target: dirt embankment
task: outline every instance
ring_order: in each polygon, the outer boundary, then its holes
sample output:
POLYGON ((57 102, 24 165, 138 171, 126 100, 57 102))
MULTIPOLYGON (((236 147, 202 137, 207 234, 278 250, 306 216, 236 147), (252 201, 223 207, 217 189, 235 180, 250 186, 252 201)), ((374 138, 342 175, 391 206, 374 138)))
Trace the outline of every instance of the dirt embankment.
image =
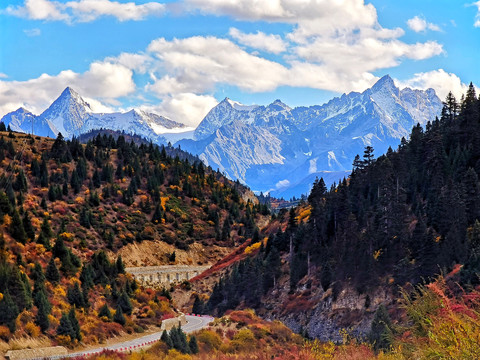
POLYGON ((140 243, 135 242, 122 247, 116 254, 110 253, 111 257, 115 258, 120 254, 126 267, 132 267, 170 265, 176 264, 193 265, 210 265, 215 263, 231 252, 231 248, 216 246, 215 245, 206 247, 199 243, 192 244, 187 251, 178 249, 174 246, 158 240, 147 240, 140 243), (175 251, 175 261, 170 261, 170 256, 175 251))

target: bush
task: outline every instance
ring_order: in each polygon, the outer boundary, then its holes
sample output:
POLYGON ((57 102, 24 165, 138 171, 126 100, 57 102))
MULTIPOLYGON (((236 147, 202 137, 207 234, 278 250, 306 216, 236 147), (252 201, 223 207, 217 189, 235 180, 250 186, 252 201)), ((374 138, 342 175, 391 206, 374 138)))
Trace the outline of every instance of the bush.
POLYGON ((230 343, 230 349, 234 352, 252 350, 256 347, 256 343, 254 334, 253 333, 250 329, 241 329, 234 337, 230 343))
POLYGON ((198 344, 199 342, 202 348, 205 352, 210 352, 213 350, 218 350, 222 344, 222 340, 220 336, 214 332, 210 330, 203 330, 198 333, 197 338, 198 344))

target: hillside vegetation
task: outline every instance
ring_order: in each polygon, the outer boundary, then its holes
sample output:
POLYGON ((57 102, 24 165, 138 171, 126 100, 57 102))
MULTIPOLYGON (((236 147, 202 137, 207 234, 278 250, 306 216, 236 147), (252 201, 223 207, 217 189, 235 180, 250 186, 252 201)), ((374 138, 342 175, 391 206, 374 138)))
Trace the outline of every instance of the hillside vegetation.
POLYGON ((176 263, 175 250, 181 251, 200 245, 208 251, 212 245, 231 248, 257 233, 256 221, 269 212, 266 207, 258 204, 246 188, 227 179, 198 161, 191 163, 188 155, 182 156, 181 150, 125 141, 125 137, 100 134, 83 145, 76 139, 66 142, 60 134, 55 140, 0 130, 0 337, 3 350, 13 345, 5 344, 14 338, 28 337, 70 346, 79 343, 93 344, 123 333, 141 332, 153 325, 159 325, 162 319, 176 316, 168 290, 140 289, 132 277, 125 273, 122 257, 116 255, 123 247, 148 241, 165 242, 175 251, 163 254, 164 263, 176 263))
POLYGON ((375 311, 382 311, 380 304, 385 302, 396 321, 402 321, 403 312, 398 310, 395 299, 399 297, 399 286, 410 288, 456 269, 455 279, 468 292, 479 286, 480 260, 480 103, 472 84, 466 95, 459 104, 451 93, 446 100, 441 118, 434 119, 423 128, 419 125, 413 128, 409 140, 403 139, 396 152, 391 149, 374 160, 374 148, 366 147, 364 155, 355 159, 351 176, 328 190, 321 178, 316 181, 307 202, 288 212, 283 211, 269 227, 270 235, 267 241, 259 244, 253 256, 237 264, 215 287, 207 302, 197 304, 202 311, 220 314, 231 308, 254 307, 265 316, 271 316, 288 320, 296 330, 302 325, 315 336, 328 337, 318 324, 334 323, 339 341, 338 328, 349 327, 357 335, 366 336, 370 330, 365 321, 371 322, 375 311))

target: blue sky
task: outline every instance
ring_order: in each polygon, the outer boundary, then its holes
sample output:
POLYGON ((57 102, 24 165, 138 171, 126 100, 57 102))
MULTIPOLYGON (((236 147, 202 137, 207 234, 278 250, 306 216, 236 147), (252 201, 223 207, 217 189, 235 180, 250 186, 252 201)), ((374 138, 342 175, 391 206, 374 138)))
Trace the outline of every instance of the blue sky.
POLYGON ((442 99, 450 89, 459 97, 469 82, 480 84, 479 60, 480 48, 480 2, 456 0, 376 0, 369 2, 358 0, 208 0, 148 1, 73 0, 65 1, 33 0, 17 0, 1 5, 0 12, 0 116, 23 106, 35 113, 40 113, 68 86, 74 87, 97 111, 127 110, 134 107, 152 111, 190 125, 195 126, 216 103, 226 97, 248 104, 267 104, 278 98, 291 106, 320 104, 345 92, 364 90, 385 74, 390 74, 399 85, 425 89, 433 86, 442 99))

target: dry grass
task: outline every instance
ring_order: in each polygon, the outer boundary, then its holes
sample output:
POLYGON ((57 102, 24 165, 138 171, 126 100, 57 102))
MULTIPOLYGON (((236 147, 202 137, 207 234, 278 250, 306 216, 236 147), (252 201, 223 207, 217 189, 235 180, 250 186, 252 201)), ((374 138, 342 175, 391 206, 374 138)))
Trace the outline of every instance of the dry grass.
POLYGON ((0 352, 4 353, 9 350, 17 350, 31 348, 39 348, 52 346, 51 340, 44 336, 38 337, 27 337, 15 338, 11 339, 8 343, 0 340, 0 352))

